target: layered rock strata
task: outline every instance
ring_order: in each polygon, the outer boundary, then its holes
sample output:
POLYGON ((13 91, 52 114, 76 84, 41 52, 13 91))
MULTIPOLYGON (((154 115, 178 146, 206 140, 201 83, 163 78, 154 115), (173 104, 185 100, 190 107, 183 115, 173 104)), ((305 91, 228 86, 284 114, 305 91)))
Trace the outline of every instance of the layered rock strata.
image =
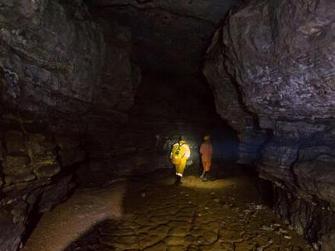
POLYGON ((257 166, 261 177, 272 181, 276 189, 280 189, 277 198, 278 212, 287 218, 307 238, 317 246, 322 246, 324 250, 334 250, 334 237, 333 220, 335 183, 334 182, 335 154, 334 150, 335 142, 335 69, 335 46, 334 42, 335 22, 334 14, 335 4, 332 0, 310 1, 274 1, 252 0, 239 9, 230 13, 222 27, 218 30, 208 51, 204 71, 215 93, 218 112, 240 133, 240 140, 244 143, 244 135, 252 135, 265 132, 264 140, 258 141, 250 137, 260 156, 257 166), (296 199, 281 199, 288 197, 296 199))
POLYGON ((38 1, 0 0, 0 171, 0 249, 8 251, 16 250, 23 242, 30 229, 41 213, 48 210, 65 198, 74 186, 73 175, 78 166, 102 152, 108 152, 110 145, 108 139, 118 126, 127 119, 126 110, 132 105, 134 93, 139 74, 130 62, 129 36, 105 38, 101 28, 93 21, 84 4, 80 1, 67 2, 42 0, 38 1), (107 49, 106 43, 110 43, 107 49))

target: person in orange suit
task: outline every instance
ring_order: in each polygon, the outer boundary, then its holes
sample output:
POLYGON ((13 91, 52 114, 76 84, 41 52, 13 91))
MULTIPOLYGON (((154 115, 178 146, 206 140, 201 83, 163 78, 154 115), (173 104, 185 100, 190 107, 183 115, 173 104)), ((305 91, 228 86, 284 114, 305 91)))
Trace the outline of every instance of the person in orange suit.
POLYGON ((212 162, 213 148, 212 144, 210 140, 210 136, 209 135, 205 135, 207 136, 204 136, 204 140, 200 147, 200 152, 203 170, 201 175, 200 177, 202 181, 207 181, 208 179, 208 175, 210 171, 212 162))

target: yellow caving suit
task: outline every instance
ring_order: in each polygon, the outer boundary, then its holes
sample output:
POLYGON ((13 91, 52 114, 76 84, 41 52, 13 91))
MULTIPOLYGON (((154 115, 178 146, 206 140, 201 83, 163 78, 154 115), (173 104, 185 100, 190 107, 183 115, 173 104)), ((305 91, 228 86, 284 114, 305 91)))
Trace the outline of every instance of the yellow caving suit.
POLYGON ((171 151, 170 158, 172 162, 175 166, 176 170, 176 175, 182 177, 186 166, 187 161, 190 156, 190 149, 188 145, 187 145, 185 141, 181 141, 179 142, 174 144, 171 151))

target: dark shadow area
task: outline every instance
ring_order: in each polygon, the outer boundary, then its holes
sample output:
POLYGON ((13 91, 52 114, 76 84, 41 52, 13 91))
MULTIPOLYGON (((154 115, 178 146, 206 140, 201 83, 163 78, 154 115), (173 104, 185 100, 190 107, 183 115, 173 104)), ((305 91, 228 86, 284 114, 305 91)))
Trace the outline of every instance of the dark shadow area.
MULTIPOLYGON (((108 245, 108 240, 104 240, 104 244, 100 242, 102 236, 107 234, 108 235, 113 236, 114 233, 117 234, 119 230, 117 227, 117 221, 113 220, 105 220, 103 221, 98 223, 81 236, 82 237, 72 243, 65 249, 62 251, 95 251, 100 250, 98 251, 109 250, 114 250, 114 248, 108 245)), ((112 243, 112 238, 111 240, 111 245, 112 243)))
POLYGON ((191 154, 185 174, 198 176, 201 172, 199 149, 203 136, 207 134, 211 135, 214 149, 213 166, 218 170, 213 171, 213 176, 222 176, 226 167, 230 166, 237 160, 238 140, 236 133, 216 114, 213 95, 208 85, 201 76, 178 76, 153 72, 143 72, 142 80, 137 89, 134 105, 129 114, 129 121, 119 132, 115 141, 117 143, 113 151, 113 168, 106 177, 117 176, 127 176, 137 174, 149 173, 156 169, 172 168, 169 157, 172 145, 178 141, 179 136, 183 136, 190 147, 191 154))
POLYGON ((27 241, 38 224, 43 214, 39 211, 39 204, 41 200, 41 196, 38 197, 37 202, 32 209, 29 221, 28 221, 26 229, 22 237, 22 243, 26 243, 26 241, 27 241))
POLYGON ((275 202, 274 194, 274 187, 272 182, 259 178, 258 178, 256 183, 257 187, 257 189, 262 199, 263 203, 264 203, 271 208, 273 207, 275 202))

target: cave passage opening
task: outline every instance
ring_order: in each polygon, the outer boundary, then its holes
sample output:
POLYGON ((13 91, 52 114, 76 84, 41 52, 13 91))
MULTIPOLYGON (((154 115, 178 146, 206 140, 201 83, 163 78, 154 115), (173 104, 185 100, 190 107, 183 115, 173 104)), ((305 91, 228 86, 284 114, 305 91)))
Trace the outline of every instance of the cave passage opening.
POLYGON ((214 151, 212 175, 218 177, 223 175, 226 171, 231 172, 230 168, 237 159, 238 140, 236 134, 218 115, 215 111, 215 105, 211 90, 201 76, 180 76, 159 72, 147 71, 142 74, 142 79, 137 89, 135 98, 135 102, 129 113, 129 121, 126 126, 122 128, 117 139, 118 148, 130 149, 115 157, 120 164, 119 168, 121 173, 141 174, 159 169, 172 169, 172 165, 169 159, 170 154, 173 144, 177 142, 179 137, 183 136, 191 150, 191 156, 185 171, 185 175, 200 175, 202 168, 199 153, 199 149, 205 135, 207 134, 211 136, 214 151), (127 170, 124 166, 131 166, 132 170, 127 170), (133 157, 129 158, 129 154, 133 157))
MULTIPOLYGON (((115 55, 113 47, 124 49, 130 54, 129 63, 139 68, 140 76, 136 84, 123 91, 124 96, 120 105, 128 102, 126 95, 130 92, 134 93, 133 103, 127 105, 128 111, 128 119, 115 134, 110 154, 113 168, 108 170, 99 166, 97 157, 92 157, 94 164, 92 175, 99 181, 108 177, 141 174, 162 168, 171 168, 171 164, 168 158, 173 144, 177 142, 178 136, 184 136, 191 145, 191 165, 187 168, 186 173, 197 175, 201 172, 199 149, 204 134, 211 134, 214 146, 215 175, 221 175, 223 166, 231 167, 238 157, 238 138, 235 131, 216 113, 214 96, 202 72, 203 58, 217 25, 228 10, 239 1, 235 1, 200 3, 186 2, 177 5, 178 11, 171 11, 169 6, 164 3, 155 3, 151 1, 122 3, 103 1, 90 1, 89 10, 102 29, 106 43, 105 55, 110 65, 115 64, 115 55)), ((105 76, 101 80, 107 84, 115 80, 107 67, 105 76)), ((83 184, 91 183, 79 173, 80 178, 84 178, 83 184)), ((91 170, 85 168, 83 174, 91 170)))
MULTIPOLYGON (((130 0, 23 1, 16 5, 14 0, 0 4, 1 28, 0 47, 0 222, 0 250, 16 251, 24 245, 23 251, 126 250, 261 250, 268 248, 277 250, 308 250, 308 246, 290 227, 275 216, 269 207, 264 206, 260 190, 269 191, 267 200, 272 207, 273 194, 286 201, 292 199, 279 189, 273 191, 275 182, 264 182, 256 187, 254 167, 248 164, 256 162, 266 142, 270 162, 277 148, 269 148, 273 142, 267 142, 267 135, 276 136, 271 129, 263 130, 260 126, 271 128, 273 122, 264 117, 259 121, 256 112, 245 105, 243 89, 236 88, 237 81, 229 79, 237 68, 234 59, 254 51, 249 49, 244 53, 236 53, 232 50, 225 51, 222 19, 241 1, 229 0, 190 1, 130 0), (180 186, 173 185, 176 177, 169 157, 172 146, 182 135, 191 149, 191 158, 180 186), (210 182, 204 182, 199 178, 202 167, 198 149, 204 135, 211 135, 214 151, 210 182), (232 61, 227 66, 225 59, 232 61)), ((228 35, 240 36, 239 31, 243 25, 237 31, 228 35)), ((278 205, 283 214, 290 212, 278 205)), ((245 44, 258 46, 258 42, 245 44)), ((271 11, 260 11, 271 15, 271 11)))

